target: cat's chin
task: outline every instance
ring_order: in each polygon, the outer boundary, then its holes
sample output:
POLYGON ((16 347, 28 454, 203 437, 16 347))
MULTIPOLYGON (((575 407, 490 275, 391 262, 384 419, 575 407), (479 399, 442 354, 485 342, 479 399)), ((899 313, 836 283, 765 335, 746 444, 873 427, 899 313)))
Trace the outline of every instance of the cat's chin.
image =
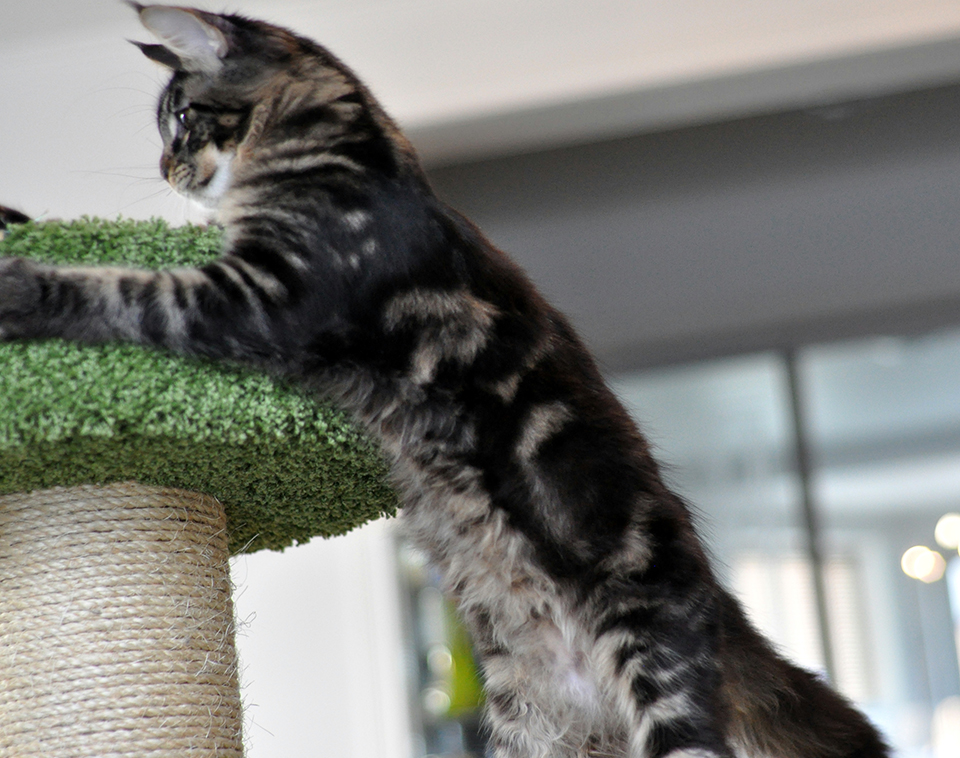
POLYGON ((176 195, 186 200, 193 206, 200 210, 213 214, 217 214, 222 198, 207 196, 196 190, 181 188, 171 185, 176 195))
POLYGON ((178 192, 193 204, 206 211, 214 213, 218 211, 221 201, 221 197, 213 197, 195 193, 190 193, 178 192))
POLYGON ((196 204, 209 211, 216 211, 219 207, 232 182, 233 176, 232 166, 234 158, 234 153, 220 153, 216 156, 214 169, 208 180, 200 186, 179 187, 172 183, 174 190, 196 204))

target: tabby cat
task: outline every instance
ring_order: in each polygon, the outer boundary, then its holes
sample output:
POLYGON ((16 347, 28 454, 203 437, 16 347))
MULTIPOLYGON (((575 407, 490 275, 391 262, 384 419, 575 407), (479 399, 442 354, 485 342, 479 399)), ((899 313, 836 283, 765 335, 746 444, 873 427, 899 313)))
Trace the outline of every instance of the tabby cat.
POLYGON ((142 22, 161 44, 139 44, 148 57, 173 71, 158 107, 162 175, 176 190, 216 210, 226 233, 223 257, 200 268, 154 272, 113 268, 57 268, 19 259, 0 260, 0 337, 7 340, 57 337, 86 342, 123 340, 255 367, 291 378, 347 407, 381 442, 402 498, 406 530, 437 566, 475 641, 485 680, 490 743, 496 758, 680 757, 878 758, 889 754, 880 736, 862 715, 815 676, 784 661, 751 626, 737 602, 717 584, 683 501, 666 487, 644 440, 565 318, 543 300, 523 272, 466 220, 435 197, 409 143, 356 76, 327 50, 286 30, 246 18, 183 8, 135 5, 142 22))

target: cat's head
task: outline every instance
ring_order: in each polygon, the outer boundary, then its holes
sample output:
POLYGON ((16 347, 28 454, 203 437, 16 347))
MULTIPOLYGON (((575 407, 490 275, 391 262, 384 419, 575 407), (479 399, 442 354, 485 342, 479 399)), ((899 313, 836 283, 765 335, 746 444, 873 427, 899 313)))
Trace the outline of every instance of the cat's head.
POLYGON ((143 24, 161 44, 136 43, 148 57, 173 71, 172 78, 160 97, 157 117, 163 144, 161 174, 177 191, 208 206, 215 208, 243 169, 266 145, 282 151, 281 141, 331 138, 351 128, 359 111, 374 113, 374 121, 388 130, 392 126, 353 74, 325 49, 280 27, 232 15, 220 15, 189 8, 165 6, 144 6, 131 2, 143 24))

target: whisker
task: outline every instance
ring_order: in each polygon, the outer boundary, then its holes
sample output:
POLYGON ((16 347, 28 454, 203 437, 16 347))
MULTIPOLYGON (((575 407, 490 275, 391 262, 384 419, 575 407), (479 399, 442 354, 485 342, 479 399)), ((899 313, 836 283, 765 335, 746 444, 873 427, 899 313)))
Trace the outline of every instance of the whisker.
POLYGON ((111 176, 138 180, 139 181, 162 181, 159 178, 155 169, 126 169, 126 171, 141 170, 145 173, 141 176, 133 173, 126 173, 122 170, 118 169, 114 170, 104 170, 82 169, 73 170, 67 173, 74 175, 93 176, 111 176))
POLYGON ((141 197, 119 208, 120 213, 136 205, 153 199, 157 197, 165 194, 168 196, 174 193, 171 187, 163 187, 154 192, 141 197))

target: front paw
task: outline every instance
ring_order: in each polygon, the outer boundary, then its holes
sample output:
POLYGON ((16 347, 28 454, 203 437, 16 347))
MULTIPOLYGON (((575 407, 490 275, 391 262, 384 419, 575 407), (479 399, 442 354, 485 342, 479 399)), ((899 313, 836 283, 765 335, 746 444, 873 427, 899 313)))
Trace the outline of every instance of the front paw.
POLYGON ((33 262, 19 258, 0 258, 0 340, 8 340, 30 336, 34 329, 35 323, 42 297, 42 290, 39 267, 33 262))
POLYGON ((30 219, 26 214, 8 207, 0 205, 0 232, 11 224, 27 223, 30 219))

